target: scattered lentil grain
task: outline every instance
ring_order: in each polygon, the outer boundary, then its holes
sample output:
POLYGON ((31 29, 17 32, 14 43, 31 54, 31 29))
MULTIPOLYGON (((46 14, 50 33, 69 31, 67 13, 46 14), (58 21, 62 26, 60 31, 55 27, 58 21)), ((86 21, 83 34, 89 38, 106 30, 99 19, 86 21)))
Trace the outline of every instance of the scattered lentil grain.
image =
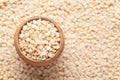
MULTIPOLYGON (((15 80, 120 80, 120 0, 0 0, 0 80, 8 80, 12 78, 15 80), (33 16, 39 16, 39 15, 43 16, 47 16, 55 20, 61 27, 64 33, 66 41, 65 42, 65 47, 63 52, 61 56, 59 59, 49 66, 45 67, 34 67, 27 64, 20 58, 16 52, 13 42, 11 42, 11 40, 13 41, 14 32, 19 24, 26 19, 33 16)), ((27 30, 25 33, 27 38, 29 35, 27 30)), ((36 43, 34 44, 39 44, 39 41, 35 41, 36 43)), ((40 27, 35 26, 36 29, 39 29, 40 27)), ((34 32, 38 35, 39 33, 38 31, 34 32)), ((48 25, 48 29, 50 27, 52 25, 48 25)), ((52 38, 48 38, 49 41, 52 38)), ((52 33, 51 27, 50 31, 52 33)), ((37 37, 36 39, 33 40, 37 40, 37 37)), ((35 46, 38 47, 37 45, 35 46)))

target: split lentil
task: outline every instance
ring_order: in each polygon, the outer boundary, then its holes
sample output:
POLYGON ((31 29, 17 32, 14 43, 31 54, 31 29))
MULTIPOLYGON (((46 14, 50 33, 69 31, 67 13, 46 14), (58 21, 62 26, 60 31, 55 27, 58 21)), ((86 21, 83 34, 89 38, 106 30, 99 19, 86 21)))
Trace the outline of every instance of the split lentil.
POLYGON ((60 34, 54 24, 46 20, 45 20, 37 19, 39 20, 35 20, 28 22, 23 26, 21 31, 19 35, 19 40, 20 48, 22 51, 24 55, 25 56, 30 59, 38 61, 46 60, 46 59, 54 57, 57 51, 60 47, 60 34))
MULTIPOLYGON (((18 80, 120 80, 120 0, 0 0, 0 80, 11 80, 9 79, 18 80), (45 67, 34 67, 25 63, 18 55, 14 46, 14 41, 13 37, 17 27, 19 26, 19 24, 30 17, 35 16, 41 16, 47 16, 55 20, 63 30, 65 37, 65 46, 64 50, 62 54, 58 59, 57 61, 50 65, 45 67)), ((26 33, 27 37, 28 36, 30 35, 26 33)))

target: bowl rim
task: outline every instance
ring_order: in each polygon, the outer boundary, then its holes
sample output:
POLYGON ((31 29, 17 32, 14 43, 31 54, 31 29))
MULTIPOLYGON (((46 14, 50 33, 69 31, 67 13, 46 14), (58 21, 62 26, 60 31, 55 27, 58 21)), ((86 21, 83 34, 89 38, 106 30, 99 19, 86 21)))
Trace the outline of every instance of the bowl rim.
POLYGON ((29 64, 33 65, 34 66, 42 66, 49 65, 49 64, 54 62, 60 55, 62 52, 64 48, 65 38, 64 40, 64 35, 62 30, 55 21, 50 18, 41 16, 33 16, 35 17, 31 17, 22 22, 17 28, 14 36, 14 44, 17 52, 20 57, 29 64), (34 20, 39 20, 37 19, 45 20, 50 22, 54 24, 60 34, 60 47, 55 54, 54 57, 46 59, 47 60, 38 61, 27 58, 23 53, 22 55, 22 52, 20 48, 19 41, 19 35, 23 27, 23 26, 27 24, 27 22, 34 20))

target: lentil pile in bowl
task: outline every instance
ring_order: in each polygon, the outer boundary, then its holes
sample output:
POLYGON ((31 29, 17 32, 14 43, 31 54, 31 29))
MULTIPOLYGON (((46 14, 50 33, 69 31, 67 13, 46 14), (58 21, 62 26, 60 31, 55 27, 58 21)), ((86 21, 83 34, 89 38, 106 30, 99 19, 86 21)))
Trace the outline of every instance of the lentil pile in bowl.
POLYGON ((61 29, 53 20, 43 17, 33 17, 31 18, 30 18, 20 25, 16 31, 15 38, 15 44, 16 44, 15 46, 18 52, 18 53, 24 60, 33 65, 41 66, 42 65, 46 65, 54 61, 61 53, 63 49, 64 45, 63 33, 61 29))

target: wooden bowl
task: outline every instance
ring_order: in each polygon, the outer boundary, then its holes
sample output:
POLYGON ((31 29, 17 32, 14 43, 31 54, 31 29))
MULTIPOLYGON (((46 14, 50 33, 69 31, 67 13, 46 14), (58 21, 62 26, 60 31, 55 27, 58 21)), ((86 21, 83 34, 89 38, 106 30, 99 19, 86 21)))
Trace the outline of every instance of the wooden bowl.
POLYGON ((17 52, 21 58, 29 64, 33 65, 34 66, 42 66, 49 65, 49 64, 54 62, 60 55, 62 52, 64 48, 64 41, 65 41, 62 29, 58 26, 56 22, 49 18, 45 17, 40 17, 37 16, 29 18, 22 23, 20 24, 22 25, 19 25, 15 33, 14 37, 14 41, 15 47, 17 51, 17 52), (33 60, 28 58, 22 54, 22 52, 20 48, 19 41, 19 35, 24 25, 26 25, 27 22, 34 20, 38 20, 39 19, 49 21, 54 24, 56 28, 57 28, 59 33, 60 33, 60 47, 55 54, 55 56, 51 58, 45 59, 47 60, 39 61, 33 60))

